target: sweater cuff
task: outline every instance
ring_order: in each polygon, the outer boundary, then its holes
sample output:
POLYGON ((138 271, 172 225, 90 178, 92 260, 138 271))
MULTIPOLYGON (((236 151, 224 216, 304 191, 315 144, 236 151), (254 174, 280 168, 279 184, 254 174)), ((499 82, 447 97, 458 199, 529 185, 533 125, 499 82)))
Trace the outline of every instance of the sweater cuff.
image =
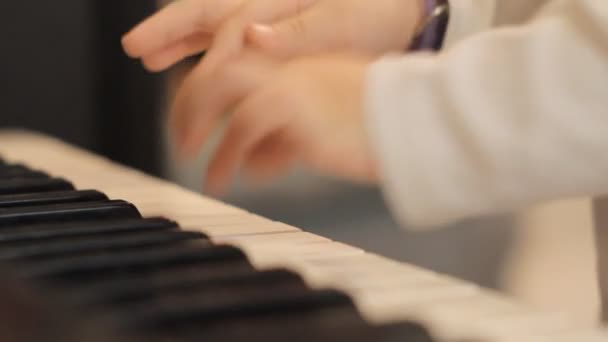
POLYGON ((447 27, 443 43, 443 48, 449 48, 465 38, 488 29, 493 26, 495 19, 495 14, 496 0, 449 0, 450 8, 450 18, 447 27))
POLYGON ((372 64, 367 73, 364 103, 370 144, 378 166, 380 182, 386 202, 393 215, 403 224, 412 230, 427 230, 443 226, 463 217, 463 214, 470 212, 467 201, 461 201, 464 184, 459 184, 459 180, 470 174, 455 158, 454 146, 448 139, 441 104, 433 96, 432 88, 437 89, 434 85, 437 66, 436 59, 419 54, 405 57, 401 56, 388 56, 372 64), (405 109, 403 103, 408 103, 405 109))

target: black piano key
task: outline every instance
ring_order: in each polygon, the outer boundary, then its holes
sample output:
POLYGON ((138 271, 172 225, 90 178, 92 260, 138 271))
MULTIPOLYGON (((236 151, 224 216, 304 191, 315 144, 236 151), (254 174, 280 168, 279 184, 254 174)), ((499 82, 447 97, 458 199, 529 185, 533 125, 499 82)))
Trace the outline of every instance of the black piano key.
POLYGON ((183 342, 190 341, 214 341, 219 340, 223 342, 250 341, 299 341, 306 342, 310 341, 391 342, 434 342, 427 330, 419 324, 410 322, 388 325, 371 325, 363 320, 356 309, 352 307, 340 307, 338 308, 328 308, 314 312, 286 315, 276 315, 252 317, 242 320, 230 320, 211 325, 193 326, 189 329, 166 335, 178 339, 183 342))
MULTIPOLYGON (((357 315, 351 310, 328 310, 327 314, 320 317, 318 313, 306 315, 298 315, 294 317, 274 317, 263 321, 255 320, 251 323, 242 321, 232 325, 219 327, 210 331, 189 334, 187 341, 212 341, 233 342, 242 341, 263 342, 274 341, 307 342, 311 341, 324 342, 344 341, 355 342, 435 342, 433 338, 423 326, 412 324, 399 328, 387 328, 383 326, 372 326, 361 320, 349 319, 349 315, 357 315)), ((183 342, 187 340, 179 338, 183 342)))
POLYGON ((92 220, 138 218, 142 216, 132 204, 119 200, 113 200, 111 201, 72 203, 55 204, 10 208, 0 208, 0 230, 4 227, 16 225, 22 225, 39 223, 62 222, 82 220, 92 220))
POLYGON ((349 297, 340 292, 332 290, 314 290, 295 288, 287 290, 275 291, 271 288, 252 288, 247 291, 235 292, 225 295, 217 295, 210 292, 197 294, 175 299, 164 297, 159 298, 153 306, 149 303, 131 306, 117 314, 124 315, 123 321, 127 330, 170 332, 176 333, 184 329, 195 327, 199 329, 205 325, 211 325, 223 321, 248 319, 255 317, 274 315, 293 315, 310 312, 317 312, 326 308, 347 307, 354 307, 353 303, 349 297))
POLYGON ((130 251, 105 253, 92 256, 76 257, 69 257, 20 265, 20 276, 27 279, 54 282, 81 284, 88 281, 104 280, 149 272, 154 272, 159 270, 197 265, 206 265, 216 263, 233 263, 240 262, 250 264, 242 251, 236 248, 228 246, 215 246, 205 242, 198 242, 196 246, 160 247, 145 247, 130 251))
POLYGON ((13 171, 18 172, 22 172, 35 171, 22 164, 6 163, 4 164, 0 164, 0 172, 4 172, 7 171, 11 172, 13 171))
POLYGON ((51 241, 73 237, 91 236, 92 235, 101 236, 105 234, 112 234, 143 231, 145 232, 177 230, 179 227, 175 222, 160 218, 147 218, 143 219, 106 220, 98 221, 84 221, 57 223, 45 223, 29 225, 23 225, 0 228, 0 249, 7 245, 29 243, 42 240, 51 241))
POLYGON ((72 237, 58 241, 44 241, 27 245, 22 245, 11 247, 4 247, 0 249, 0 261, 22 261, 26 260, 30 262, 40 259, 50 260, 56 258, 69 256, 74 257, 82 257, 110 251, 121 251, 127 249, 131 249, 152 246, 168 246, 199 239, 205 239, 204 235, 196 232, 176 231, 157 231, 153 232, 142 232, 136 233, 118 234, 102 237, 94 236, 76 237, 72 237))
POLYGON ((53 191, 61 191, 74 190, 74 186, 69 182, 60 178, 16 178, 12 179, 0 179, 0 195, 18 194, 53 191))
MULTIPOLYGON (((78 311, 72 310, 66 302, 66 298, 54 292, 50 292, 19 280, 14 274, 13 269, 3 264, 0 273, 0 342, 92 342, 96 341, 127 342, 143 341, 131 336, 124 336, 109 322, 97 320, 93 317, 83 315, 78 311)), ((154 338, 144 340, 148 342, 159 341, 154 338)))
POLYGON ((436 341, 435 339, 427 328, 421 324, 412 322, 403 322, 399 323, 396 323, 370 327, 379 338, 373 341, 392 342, 410 341, 413 342, 432 342, 436 341))
POLYGON ((27 206, 49 204, 79 202, 102 201, 109 199, 106 195, 98 191, 90 190, 82 190, 80 191, 61 191, 53 192, 31 193, 11 195, 0 195, 0 208, 7 208, 21 206, 27 206))
POLYGON ((56 283, 51 285, 59 285, 56 289, 63 290, 67 289, 75 305, 86 309, 97 310, 101 307, 120 305, 125 302, 142 300, 142 296, 138 292, 137 286, 141 286, 144 299, 149 298, 154 291, 172 290, 180 286, 185 286, 189 283, 211 281, 215 279, 221 279, 241 274, 249 274, 259 272, 245 259, 237 259, 218 262, 191 262, 179 264, 160 264, 149 267, 138 269, 134 272, 118 272, 104 277, 102 281, 83 281, 77 279, 78 283, 56 283))
POLYGON ((174 293, 186 294, 207 291, 213 292, 217 288, 232 291, 247 287, 264 288, 280 291, 283 286, 296 287, 302 289, 307 288, 302 278, 296 274, 285 270, 279 270, 257 271, 253 269, 245 268, 240 269, 226 268, 221 271, 209 272, 204 269, 191 269, 185 270, 170 270, 156 275, 139 277, 102 284, 86 289, 88 293, 84 301, 89 309, 95 305, 112 306, 123 306, 153 300, 158 297, 174 293))
POLYGON ((17 165, 13 166, 0 167, 0 179, 6 179, 23 178, 27 179, 32 178, 51 178, 48 174, 44 172, 36 170, 31 170, 17 165))
MULTIPOLYGON (((126 321, 126 331, 140 333, 167 339, 172 339, 183 342, 190 341, 220 341, 224 342, 243 341, 331 341, 349 341, 341 339, 324 339, 329 334, 335 338, 339 329, 359 330, 367 325, 357 314, 356 309, 350 304, 322 306, 315 309, 295 312, 287 310, 280 313, 266 314, 266 313, 215 319, 206 321, 200 324, 195 320, 186 319, 178 324, 148 326, 150 325, 132 326, 126 321)), ((123 318, 119 313, 117 317, 123 318)))

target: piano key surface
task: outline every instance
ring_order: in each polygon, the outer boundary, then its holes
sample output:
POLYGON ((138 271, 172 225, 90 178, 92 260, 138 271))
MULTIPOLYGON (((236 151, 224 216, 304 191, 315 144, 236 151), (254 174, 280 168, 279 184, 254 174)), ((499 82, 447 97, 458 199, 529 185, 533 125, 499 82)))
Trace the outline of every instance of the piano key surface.
POLYGON ((159 218, 148 218, 144 219, 130 219, 114 220, 92 221, 78 221, 66 223, 46 223, 27 225, 22 225, 0 228, 0 248, 8 244, 15 245, 31 243, 43 241, 55 241, 61 239, 91 236, 102 236, 105 234, 132 233, 141 231, 146 232, 177 230, 178 226, 175 222, 159 218))
POLYGON ((29 193, 18 195, 13 194, 9 195, 0 195, 0 208, 8 208, 20 206, 65 203, 82 202, 99 201, 108 200, 108 198, 103 194, 97 191, 91 190, 83 190, 81 191, 59 191, 36 193, 29 193))
MULTIPOLYGON (((465 282, 400 262, 393 261, 360 249, 305 232, 295 227, 267 219, 125 167, 44 136, 27 132, 8 131, 0 133, 0 154, 6 163, 19 163, 44 172, 55 178, 68 180, 77 189, 99 189, 111 199, 126 200, 134 204, 143 217, 164 217, 174 220, 187 230, 205 233, 214 243, 233 245, 244 251, 251 263, 260 271, 279 268, 295 271, 310 286, 320 289, 327 288, 342 290, 350 296, 366 321, 375 324, 393 323, 408 320, 424 323, 435 337, 442 341, 578 341, 586 342, 608 341, 608 331, 584 329, 572 324, 566 313, 538 312, 501 295, 465 282)), ((82 263, 95 264, 98 257, 55 266, 50 260, 46 268, 28 269, 29 276, 64 276, 82 270, 82 263)), ((133 266, 145 264, 147 260, 130 260, 133 266)), ((155 252, 150 252, 149 258, 153 258, 155 252)))

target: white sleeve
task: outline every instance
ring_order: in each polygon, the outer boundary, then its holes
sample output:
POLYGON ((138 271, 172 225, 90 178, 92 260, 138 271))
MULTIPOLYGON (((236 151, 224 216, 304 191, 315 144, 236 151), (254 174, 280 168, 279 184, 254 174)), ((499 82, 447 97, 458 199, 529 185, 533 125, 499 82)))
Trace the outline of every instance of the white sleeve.
POLYGON ((461 40, 479 32, 484 31, 493 27, 506 25, 521 24, 530 19, 536 12, 540 8, 550 0, 449 0, 450 8, 450 19, 445 38, 444 44, 445 48, 449 48, 457 43, 461 40))
POLYGON ((495 12, 498 0, 449 0, 450 8, 450 18, 444 41, 444 48, 449 48, 461 40, 478 32, 486 30, 494 25, 495 17, 495 12))
POLYGON ((426 228, 473 216, 517 209, 536 202, 570 196, 591 195, 608 192, 608 0, 556 0, 551 2, 528 24, 515 27, 505 27, 483 32, 463 40, 438 56, 414 55, 384 58, 370 66, 366 86, 366 113, 371 141, 378 158, 384 192, 394 214, 410 227, 426 228))

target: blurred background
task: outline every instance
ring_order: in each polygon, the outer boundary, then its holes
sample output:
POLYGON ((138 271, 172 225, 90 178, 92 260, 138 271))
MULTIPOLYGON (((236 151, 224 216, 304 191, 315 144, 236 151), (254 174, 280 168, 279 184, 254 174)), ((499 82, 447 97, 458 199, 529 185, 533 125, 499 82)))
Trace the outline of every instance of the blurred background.
MULTIPOLYGON (((23 127, 51 134, 122 163, 196 190, 200 189, 206 162, 212 150, 212 144, 201 151, 200 159, 186 164, 175 161, 164 124, 166 110, 176 86, 192 64, 184 63, 163 74, 148 74, 138 62, 128 59, 120 48, 120 36, 138 22, 154 12, 159 5, 155 0, 119 1, 115 0, 99 1, 66 0, 49 2, 23 0, 0 2, 1 81, 0 86, 0 128, 23 127)), ((239 184, 222 200, 267 217, 288 223, 318 234, 364 248, 370 251, 504 291, 538 307, 570 311, 583 323, 591 322, 597 310, 589 203, 585 198, 553 203, 521 213, 473 220, 427 233, 412 233, 394 221, 383 200, 381 191, 377 188, 361 187, 312 174, 304 170, 295 170, 293 174, 264 187, 239 184)))

